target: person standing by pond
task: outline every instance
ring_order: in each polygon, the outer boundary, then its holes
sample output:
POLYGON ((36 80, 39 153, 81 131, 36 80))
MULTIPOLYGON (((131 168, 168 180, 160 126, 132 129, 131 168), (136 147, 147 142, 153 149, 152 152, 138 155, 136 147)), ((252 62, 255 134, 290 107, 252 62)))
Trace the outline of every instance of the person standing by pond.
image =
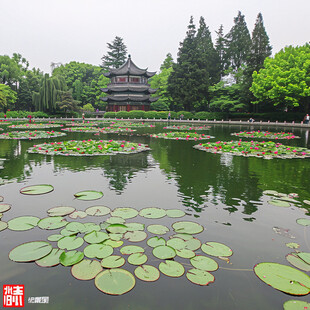
POLYGON ((85 120, 85 114, 83 112, 82 114, 83 124, 85 120))
POLYGON ((305 114, 307 115, 304 117, 304 124, 309 124, 309 120, 310 120, 309 114, 305 114))

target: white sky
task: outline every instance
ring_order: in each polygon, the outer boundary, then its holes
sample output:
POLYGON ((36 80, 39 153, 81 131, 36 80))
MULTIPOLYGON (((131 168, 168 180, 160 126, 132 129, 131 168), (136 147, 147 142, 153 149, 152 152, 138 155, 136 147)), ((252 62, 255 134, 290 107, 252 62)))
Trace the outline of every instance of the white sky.
POLYGON ((122 37, 134 62, 141 68, 148 67, 150 71, 158 71, 160 66, 169 51, 176 60, 179 43, 184 39, 190 16, 194 15, 194 22, 198 27, 199 17, 203 16, 215 42, 216 35, 215 31, 223 24, 225 35, 233 25, 233 19, 240 10, 245 16, 248 28, 252 32, 256 17, 259 12, 263 13, 264 23, 273 48, 273 54, 288 45, 302 45, 310 41, 310 0, 156 0, 24 0, 0 0, 0 55, 11 55, 15 52, 22 54, 30 63, 30 67, 36 67, 46 72, 50 72, 50 66, 51 62, 67 63, 71 61, 83 62, 97 65, 101 64, 101 58, 107 51, 107 42, 112 42, 116 35, 122 37))

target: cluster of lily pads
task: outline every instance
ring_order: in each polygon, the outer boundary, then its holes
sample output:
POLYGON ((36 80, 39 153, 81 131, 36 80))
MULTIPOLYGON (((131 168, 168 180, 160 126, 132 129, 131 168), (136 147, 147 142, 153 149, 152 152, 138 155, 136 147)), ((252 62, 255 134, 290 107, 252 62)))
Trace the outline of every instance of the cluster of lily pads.
POLYGON ((92 133, 94 132, 98 132, 102 129, 98 127, 87 126, 77 127, 79 126, 75 126, 73 127, 60 129, 63 131, 72 132, 88 132, 92 133))
POLYGON ((211 126, 205 126, 207 125, 202 126, 198 126, 182 125, 172 125, 174 126, 169 126, 163 127, 164 129, 181 130, 207 130, 211 128, 211 126))
POLYGON ((230 135, 232 135, 240 137, 255 138, 282 139, 291 139, 300 138, 300 137, 293 134, 294 133, 286 132, 276 132, 278 133, 266 131, 261 131, 257 130, 259 131, 241 131, 237 133, 233 133, 230 135))
POLYGON ((168 133, 163 133, 151 134, 150 136, 154 138, 174 139, 177 140, 198 140, 214 138, 214 137, 207 135, 203 134, 199 134, 191 132, 170 132, 168 133))
POLYGON ((26 123, 24 124, 20 124, 8 126, 8 127, 18 129, 35 129, 52 128, 63 127, 63 125, 61 124, 43 123, 26 123))
POLYGON ((0 134, 0 139, 26 139, 30 140, 44 138, 52 138, 56 137, 65 136, 66 134, 61 132, 47 131, 40 131, 34 130, 36 131, 13 131, 0 134))
POLYGON ((148 123, 140 122, 113 122, 112 121, 111 126, 116 127, 121 127, 121 128, 125 127, 129 128, 133 127, 138 128, 149 127, 151 128, 156 126, 148 123))
POLYGON ((35 145, 27 150, 30 153, 34 153, 51 155, 82 156, 108 155, 123 154, 132 154, 144 151, 151 150, 148 146, 144 144, 123 141, 107 140, 80 140, 78 141, 74 140, 59 142, 46 143, 35 145))
POLYGON ((224 141, 210 142, 202 144, 196 145, 193 147, 199 150, 215 153, 230 153, 234 155, 259 157, 267 159, 278 158, 303 158, 310 157, 310 150, 305 148, 292 146, 283 145, 283 144, 270 141, 266 142, 248 141, 224 141))

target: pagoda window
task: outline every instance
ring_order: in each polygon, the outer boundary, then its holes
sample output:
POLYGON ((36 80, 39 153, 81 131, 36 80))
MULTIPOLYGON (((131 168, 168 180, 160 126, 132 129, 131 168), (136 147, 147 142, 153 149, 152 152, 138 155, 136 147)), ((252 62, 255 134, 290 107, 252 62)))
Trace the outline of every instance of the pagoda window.
POLYGON ((126 83, 128 81, 127 77, 117 77, 117 83, 126 83))
POLYGON ((130 78, 130 83, 140 83, 140 81, 141 81, 139 77, 130 77, 129 80, 130 78))

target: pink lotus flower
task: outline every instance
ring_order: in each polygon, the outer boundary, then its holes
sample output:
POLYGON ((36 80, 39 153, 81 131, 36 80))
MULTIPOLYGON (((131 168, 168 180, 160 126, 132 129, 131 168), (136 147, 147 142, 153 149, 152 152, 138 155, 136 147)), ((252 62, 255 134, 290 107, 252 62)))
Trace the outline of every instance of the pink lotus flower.
POLYGON ((81 148, 77 148, 78 152, 80 149, 81 148))
POLYGON ((297 152, 297 150, 293 150, 293 152, 297 152))
POLYGON ((121 144, 122 149, 124 146, 124 144, 121 144))
POLYGON ((274 154, 278 154, 278 151, 274 151, 274 154))
POLYGON ((135 150, 134 146, 133 148, 132 146, 131 150, 135 150))

